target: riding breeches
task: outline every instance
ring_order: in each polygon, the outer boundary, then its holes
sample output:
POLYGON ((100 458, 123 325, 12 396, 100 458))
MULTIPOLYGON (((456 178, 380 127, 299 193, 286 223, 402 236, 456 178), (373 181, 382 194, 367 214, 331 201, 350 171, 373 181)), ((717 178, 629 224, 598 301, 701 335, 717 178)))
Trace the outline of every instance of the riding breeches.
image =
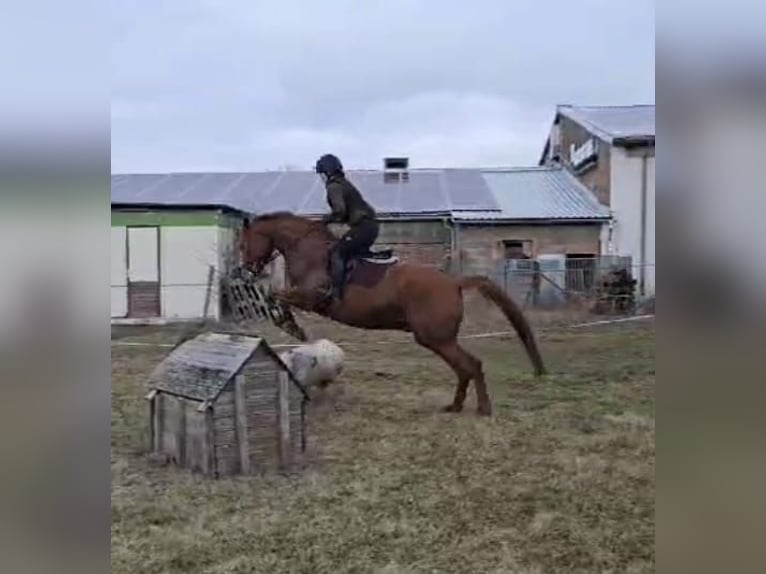
POLYGON ((367 254, 378 237, 379 229, 379 224, 376 220, 367 218, 362 220, 359 224, 350 228, 339 240, 335 247, 339 255, 346 261, 356 256, 361 256, 367 254))

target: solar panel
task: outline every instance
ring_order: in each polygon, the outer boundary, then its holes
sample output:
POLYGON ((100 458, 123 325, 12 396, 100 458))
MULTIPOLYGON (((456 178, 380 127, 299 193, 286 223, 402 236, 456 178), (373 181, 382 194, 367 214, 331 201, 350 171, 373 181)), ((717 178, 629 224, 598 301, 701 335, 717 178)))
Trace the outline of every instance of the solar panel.
POLYGON ((450 210, 448 199, 442 185, 440 172, 410 172, 408 181, 402 183, 402 193, 401 212, 406 213, 437 212, 446 212, 450 210))
MULTIPOLYGON (((229 205, 226 199, 226 190, 242 178, 245 174, 237 173, 217 174, 198 174, 204 178, 191 188, 186 191, 181 197, 177 197, 174 203, 193 204, 198 203, 204 205, 229 205)), ((241 208, 232 204, 232 207, 241 208)))
POLYGON ((251 173, 241 174, 241 176, 219 192, 220 201, 246 211, 254 211, 261 202, 261 195, 273 187, 280 175, 280 172, 263 172, 261 173, 251 173))
POLYGON ((296 209, 297 213, 308 215, 312 215, 323 214, 329 212, 329 207, 326 200, 326 194, 323 186, 318 184, 313 187, 308 196, 304 199, 304 203, 296 209))
POLYGON ((355 172, 348 174, 349 179, 360 191, 363 195, 377 211, 386 213, 399 212, 401 190, 399 182, 385 182, 381 172, 355 172))
POLYGON ((280 211, 285 210, 297 213, 308 198, 313 188, 320 183, 319 177, 312 172, 285 172, 273 188, 260 195, 261 204, 257 208, 263 211, 280 211))
POLYGON ((205 179, 206 175, 202 174, 185 173, 183 174, 173 174, 158 182, 149 190, 145 194, 147 201, 156 202, 162 202, 183 203, 186 199, 186 195, 190 192, 205 179))
POLYGON ((114 189, 118 193, 120 197, 135 198, 145 193, 145 190, 168 176, 161 174, 139 174, 125 179, 118 182, 114 189))
POLYGON ((479 170, 448 170, 444 172, 447 191, 452 210, 488 210, 499 209, 497 202, 479 170))
MULTIPOLYGON (((275 172, 244 173, 202 173, 113 175, 112 180, 112 201, 116 203, 150 203, 173 205, 225 205, 245 211, 260 212, 285 210, 309 214, 325 213, 328 209, 323 184, 314 172, 275 172)), ((487 210, 500 209, 479 170, 435 170, 431 171, 409 171, 408 180, 386 181, 382 171, 350 171, 348 177, 380 213, 442 213, 454 210, 487 210)))

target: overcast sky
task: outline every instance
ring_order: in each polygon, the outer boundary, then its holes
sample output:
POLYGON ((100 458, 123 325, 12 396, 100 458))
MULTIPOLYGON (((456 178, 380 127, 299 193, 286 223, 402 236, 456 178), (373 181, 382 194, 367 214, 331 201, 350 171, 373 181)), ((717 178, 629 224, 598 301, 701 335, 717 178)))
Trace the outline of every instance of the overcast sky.
POLYGON ((132 172, 276 169, 285 166, 310 169, 318 156, 329 151, 340 156, 347 167, 381 167, 384 155, 409 155, 412 167, 534 165, 538 160, 557 103, 626 104, 654 103, 654 0, 477 0, 467 1, 341 0, 304 1, 206 0, 112 0, 112 172, 132 172))

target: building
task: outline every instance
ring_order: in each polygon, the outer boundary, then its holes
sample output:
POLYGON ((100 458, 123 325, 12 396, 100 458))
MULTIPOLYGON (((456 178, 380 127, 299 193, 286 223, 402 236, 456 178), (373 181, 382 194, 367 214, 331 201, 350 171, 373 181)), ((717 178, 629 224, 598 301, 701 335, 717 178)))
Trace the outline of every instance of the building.
POLYGON ((539 165, 553 166, 561 165, 592 191, 601 203, 609 207, 612 223, 604 228, 601 244, 603 254, 624 255, 630 257, 640 296, 653 296, 655 292, 655 105, 619 106, 575 106, 563 105, 558 107, 539 165))
MULTIPOLYGON (((610 214, 587 187, 561 166, 501 169, 409 169, 407 158, 391 158, 381 170, 350 170, 347 174, 377 209, 383 225, 376 246, 393 248, 401 260, 438 267, 447 271, 497 276, 516 261, 532 258, 547 259, 553 268, 563 270, 569 260, 596 256, 605 250, 601 243, 610 214)), ((309 216, 319 216, 327 211, 324 187, 315 173, 304 171, 246 173, 204 173, 116 175, 112 177, 112 317, 154 316, 172 318, 199 316, 205 306, 209 269, 212 264, 222 274, 233 265, 237 254, 236 230, 245 214, 285 210, 309 216), (151 314, 147 308, 148 292, 155 293, 152 305, 151 314)), ((220 303, 216 286, 209 316, 219 317, 220 303)), ((276 281, 281 282, 277 260, 276 281)))
POLYGON ((237 261, 235 238, 244 213, 227 206, 201 203, 193 205, 119 203, 114 201, 115 185, 113 180, 113 198, 111 218, 111 314, 113 321, 144 321, 148 319, 168 318, 178 320, 206 317, 218 319, 221 312, 218 277, 229 270, 237 261))

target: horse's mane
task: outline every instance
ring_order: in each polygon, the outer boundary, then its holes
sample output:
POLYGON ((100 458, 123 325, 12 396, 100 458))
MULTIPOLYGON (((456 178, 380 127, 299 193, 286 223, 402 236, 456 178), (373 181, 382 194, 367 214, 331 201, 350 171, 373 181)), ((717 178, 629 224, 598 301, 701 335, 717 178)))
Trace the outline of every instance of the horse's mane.
POLYGON ((298 215, 288 211, 275 211, 252 216, 246 221, 246 225, 250 225, 262 221, 272 221, 280 219, 295 221, 299 221, 307 224, 310 229, 321 231, 326 235, 332 237, 332 235, 321 221, 317 221, 304 216, 298 215))
POLYGON ((252 216, 249 218, 250 222, 265 221, 276 219, 288 218, 289 219, 305 219, 289 211, 276 211, 252 216))

